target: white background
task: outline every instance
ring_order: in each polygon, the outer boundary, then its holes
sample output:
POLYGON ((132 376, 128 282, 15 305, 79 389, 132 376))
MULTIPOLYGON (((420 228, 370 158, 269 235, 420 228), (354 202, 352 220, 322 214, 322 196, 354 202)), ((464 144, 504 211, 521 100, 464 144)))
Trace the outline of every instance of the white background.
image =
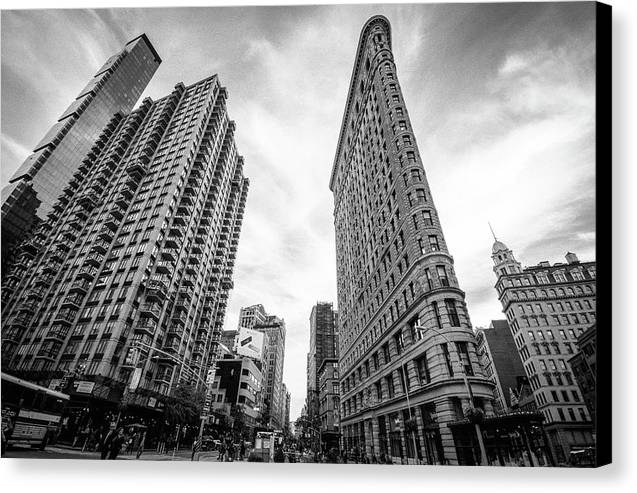
MULTIPOLYGON (((42 491, 51 492, 77 490, 94 492, 137 491, 217 491, 221 490, 258 492, 269 491, 394 491, 398 489, 413 491, 534 491, 635 491, 630 485, 636 477, 637 437, 635 433, 637 418, 634 354, 637 338, 631 318, 636 293, 630 280, 636 278, 634 258, 637 249, 632 212, 637 210, 632 188, 636 185, 635 116, 637 109, 635 102, 637 46, 637 9, 633 0, 608 1, 613 7, 613 197, 598 197, 598 204, 613 202, 613 370, 614 464, 598 470, 511 468, 451 468, 382 466, 293 465, 230 463, 146 462, 128 461, 106 462, 96 461, 0 460, 0 475, 3 491, 42 491)), ((110 1, 106 2, 38 2, 23 0, 0 3, 3 8, 171 6, 179 2, 110 1)), ((290 2, 249 0, 249 4, 313 3, 300 0, 290 2)), ((212 3, 189 0, 186 5, 209 5, 212 3)), ((599 330, 611 330, 601 324, 599 330)), ((226 1, 225 5, 240 3, 226 1)))

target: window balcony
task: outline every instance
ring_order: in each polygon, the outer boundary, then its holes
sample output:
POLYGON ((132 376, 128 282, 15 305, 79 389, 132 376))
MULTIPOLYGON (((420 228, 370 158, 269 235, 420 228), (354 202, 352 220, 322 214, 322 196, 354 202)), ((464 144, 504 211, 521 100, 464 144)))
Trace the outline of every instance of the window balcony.
POLYGON ((76 310, 62 309, 53 317, 54 322, 62 323, 67 324, 72 324, 76 318, 77 312, 76 310))
POLYGON ((10 321, 9 325, 20 328, 25 329, 29 326, 33 318, 33 314, 23 312, 13 317, 10 321))
POLYGON ((33 237, 25 242, 23 245, 23 250, 26 252, 34 253, 34 254, 38 252, 42 246, 42 242, 39 238, 33 237))
POLYGON ((110 246, 110 243, 106 241, 102 240, 97 240, 91 247, 92 251, 98 252, 104 254, 107 252, 110 246))
POLYGON ((149 320, 147 320, 133 327, 136 333, 142 333, 146 335, 152 336, 156 333, 157 325, 149 320))
POLYGON ((168 261, 159 261, 156 265, 156 272, 164 274, 168 274, 174 271, 175 268, 173 263, 172 263, 168 261))
POLYGON ((161 251, 161 257, 164 261, 165 260, 173 262, 177 260, 178 256, 178 251, 175 249, 166 249, 161 251))
POLYGON ((62 307, 73 308, 77 310, 83 302, 84 296, 80 294, 73 295, 69 295, 65 297, 61 305, 62 307))
POLYGON ((113 240, 115 233, 111 230, 110 229, 106 227, 99 231, 98 238, 99 238, 104 241, 109 243, 113 240))
POLYGON ((164 246, 167 248, 176 249, 180 247, 180 242, 178 238, 174 236, 168 236, 165 241, 164 246))
POLYGON ((93 252, 88 254, 85 260, 85 264, 90 265, 97 267, 100 266, 104 259, 103 255, 96 252, 93 252))
POLYGON ((112 217, 118 221, 121 221, 124 216, 126 212, 126 208, 116 205, 114 205, 114 206, 110 208, 108 212, 112 217))
POLYGON ((161 308, 159 305, 152 303, 144 303, 140 308, 140 312, 141 316, 146 317, 151 317, 157 320, 159 319, 161 312, 161 308))
POLYGON ((69 327, 58 327, 56 328, 52 328, 45 334, 44 339, 50 339, 59 341, 63 342, 66 338, 69 332, 69 327))
POLYGON ((61 266, 61 262, 54 262, 50 261, 52 262, 48 262, 41 268, 41 272, 45 274, 54 274, 58 272, 61 266))
POLYGON ((84 266, 79 270, 77 278, 83 278, 89 280, 93 280, 97 272, 96 268, 92 266, 84 266))
POLYGON ((40 288, 33 288, 29 290, 26 294, 27 298, 32 298, 40 300, 42 299, 46 291, 46 289, 42 287, 38 287, 40 288))
POLYGON ((70 290, 73 291, 81 291, 86 292, 90 288, 91 284, 90 280, 81 278, 76 278, 74 282, 71 285, 70 290))
POLYGON ((53 281, 54 277, 53 275, 39 275, 36 279, 34 284, 37 286, 45 286, 47 287, 51 285, 53 281))
POLYGON ((42 348, 38 352, 36 356, 36 358, 54 360, 58 357, 59 350, 54 350, 42 348))
POLYGON ((178 353, 180 345, 178 341, 172 341, 165 343, 162 348, 164 351, 172 353, 178 353))
POLYGON ((175 312, 182 311, 187 313, 190 307, 190 302, 182 299, 177 301, 176 301, 174 305, 175 312))
POLYGON ((173 224, 170 229, 169 236, 181 239, 183 240, 183 239, 185 235, 185 227, 176 225, 173 224))
POLYGON ((152 279, 147 282, 146 291, 146 299, 165 299, 167 291, 167 286, 165 282, 157 279, 152 279))
POLYGON ((125 172, 136 180, 139 181, 147 172, 147 167, 146 163, 144 163, 138 160, 139 161, 134 161, 128 164, 125 168, 125 172))

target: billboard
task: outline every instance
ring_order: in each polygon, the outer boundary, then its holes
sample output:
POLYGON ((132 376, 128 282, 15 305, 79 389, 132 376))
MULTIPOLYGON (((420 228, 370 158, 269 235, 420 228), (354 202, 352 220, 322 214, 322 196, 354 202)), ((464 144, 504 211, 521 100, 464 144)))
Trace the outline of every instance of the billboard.
POLYGON ((236 353, 239 355, 250 357, 258 360, 262 360, 263 354, 264 334, 256 330, 245 328, 240 328, 238 336, 237 347, 236 353))

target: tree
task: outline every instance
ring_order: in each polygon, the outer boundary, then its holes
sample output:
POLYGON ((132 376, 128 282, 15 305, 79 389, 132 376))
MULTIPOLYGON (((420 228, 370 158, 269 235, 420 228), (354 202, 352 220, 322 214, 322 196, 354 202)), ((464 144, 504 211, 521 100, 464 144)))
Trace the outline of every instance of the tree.
POLYGON ((172 396, 168 397, 165 402, 164 411, 165 420, 171 425, 175 425, 196 424, 199 420, 205 397, 205 393, 194 386, 190 384, 180 384, 175 389, 172 396))

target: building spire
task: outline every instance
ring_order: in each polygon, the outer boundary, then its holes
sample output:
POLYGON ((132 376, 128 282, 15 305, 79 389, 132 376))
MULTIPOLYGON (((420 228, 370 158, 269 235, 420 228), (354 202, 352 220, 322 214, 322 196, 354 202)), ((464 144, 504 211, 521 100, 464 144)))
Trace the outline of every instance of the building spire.
POLYGON ((489 221, 488 224, 494 239, 494 241, 498 241, 491 224, 490 223, 489 221))

